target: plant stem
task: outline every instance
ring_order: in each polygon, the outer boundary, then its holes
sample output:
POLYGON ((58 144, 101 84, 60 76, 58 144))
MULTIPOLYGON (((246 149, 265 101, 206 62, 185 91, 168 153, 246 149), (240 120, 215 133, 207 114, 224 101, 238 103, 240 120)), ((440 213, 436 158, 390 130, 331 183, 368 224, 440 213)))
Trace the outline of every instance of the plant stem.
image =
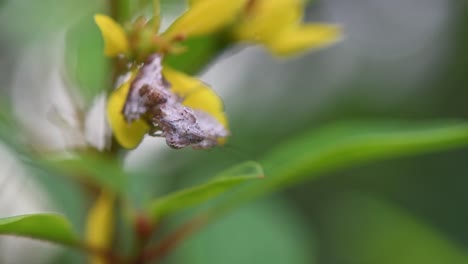
POLYGON ((207 223, 210 219, 209 215, 205 215, 201 215, 192 219, 183 225, 178 229, 168 235, 164 238, 157 244, 153 246, 150 246, 147 250, 142 252, 139 258, 142 264, 151 261, 157 261, 162 259, 166 256, 175 248, 186 238, 197 231, 207 223))
POLYGON ((105 259, 108 263, 122 263, 126 262, 124 257, 117 254, 111 250, 102 249, 100 248, 96 248, 88 244, 84 243, 79 244, 75 246, 91 255, 95 255, 100 256, 105 259))

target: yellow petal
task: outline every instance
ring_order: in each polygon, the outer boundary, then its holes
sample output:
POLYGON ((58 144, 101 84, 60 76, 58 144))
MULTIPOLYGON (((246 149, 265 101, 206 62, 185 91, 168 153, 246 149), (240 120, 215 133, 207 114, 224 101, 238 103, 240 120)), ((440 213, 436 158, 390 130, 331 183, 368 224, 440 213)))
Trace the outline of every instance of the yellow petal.
POLYGON ((127 38, 123 28, 115 21, 108 16, 98 14, 93 17, 100 30, 103 38, 105 47, 104 48, 104 54, 111 57, 115 56, 119 54, 127 52, 129 48, 129 46, 127 38))
POLYGON ((264 42, 274 38, 283 31, 300 22, 304 8, 303 1, 299 0, 255 0, 252 6, 246 12, 242 20, 238 23, 233 32, 234 37, 238 40, 243 41, 264 42))
MULTIPOLYGON (((115 197, 113 193, 103 190, 89 211, 86 222, 86 235, 85 239, 87 244, 95 248, 103 250, 111 248, 114 219, 114 207, 115 197)), ((91 264, 106 264, 106 261, 100 256, 91 256, 91 264)))
POLYGON ((332 44, 339 40, 342 35, 340 27, 329 24, 306 24, 296 27, 294 27, 281 33, 280 35, 264 44, 271 52, 277 55, 290 55, 307 50, 319 48, 332 44))
POLYGON ((149 127, 147 123, 140 119, 131 123, 127 123, 122 113, 123 108, 129 91, 131 80, 129 80, 116 90, 112 92, 109 98, 107 106, 107 117, 115 137, 119 143, 121 145, 125 148, 129 148, 130 149, 136 147, 140 143, 144 136, 149 130, 149 127))
POLYGON ((248 0, 206 0, 204 1, 200 1, 193 5, 169 27, 167 31, 162 35, 168 39, 172 39, 177 36, 180 35, 184 37, 189 37, 206 35, 217 31, 221 29, 234 21, 248 0))
POLYGON ((172 91, 183 98, 184 98, 183 104, 191 108, 205 111, 211 115, 227 128, 227 119, 224 110, 224 106, 220 97, 208 86, 199 80, 165 66, 163 69, 163 75, 171 85, 172 91))

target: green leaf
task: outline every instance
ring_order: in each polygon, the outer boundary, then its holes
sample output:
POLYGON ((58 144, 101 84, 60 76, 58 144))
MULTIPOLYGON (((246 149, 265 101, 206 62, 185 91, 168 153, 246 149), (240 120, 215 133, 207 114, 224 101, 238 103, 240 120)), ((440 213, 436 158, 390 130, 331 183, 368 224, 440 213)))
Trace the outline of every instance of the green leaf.
POLYGON ((463 122, 446 121, 442 122, 422 122, 389 121, 385 122, 349 122, 332 125, 309 132, 302 136, 293 139, 277 147, 262 159, 262 164, 265 170, 266 180, 250 184, 237 192, 235 197, 225 200, 214 209, 222 214, 241 204, 268 193, 309 180, 313 180, 329 172, 366 163, 392 158, 418 154, 464 147, 468 146, 468 124, 463 122))
POLYGON ((93 17, 93 13, 89 13, 84 17, 68 31, 66 40, 67 48, 66 58, 68 63, 67 64, 70 75, 76 83, 79 89, 80 94, 90 106, 96 96, 110 87, 109 70, 108 59, 104 56, 103 49, 103 41, 98 28, 94 22, 93 17))
POLYGON ((202 203, 219 196, 236 187, 250 180, 255 179, 263 178, 264 176, 263 170, 259 164, 254 162, 246 162, 224 171, 212 180, 206 183, 193 187, 172 193, 166 196, 157 199, 151 203, 149 208, 151 216, 155 219, 192 207, 199 205, 202 203))
POLYGON ((32 214, 28 215, 23 215, 4 218, 0 219, 0 234, 11 235, 26 237, 67 245, 77 245, 79 240, 72 229, 71 224, 62 215, 56 214, 32 214))
POLYGON ((181 54, 170 54, 164 59, 164 63, 180 71, 190 74, 195 74, 208 65, 212 61, 226 48, 228 44, 222 34, 217 34, 213 35, 190 38, 180 44, 188 50, 181 54))
POLYGON ((299 183, 303 181, 313 179, 328 172, 365 163, 392 158, 464 147, 468 146, 468 123, 450 121, 440 122, 422 122, 388 121, 386 122, 347 122, 329 126, 306 134, 279 146, 269 153, 262 161, 267 177, 266 184, 254 186, 256 192, 270 191, 299 183))

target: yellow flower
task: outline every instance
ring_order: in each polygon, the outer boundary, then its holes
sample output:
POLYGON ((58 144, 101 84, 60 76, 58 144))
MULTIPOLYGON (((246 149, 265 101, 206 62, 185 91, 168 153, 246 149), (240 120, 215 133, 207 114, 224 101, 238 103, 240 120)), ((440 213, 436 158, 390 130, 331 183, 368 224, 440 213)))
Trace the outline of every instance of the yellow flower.
POLYGON ((185 37, 191 37, 210 34, 219 30, 235 20, 248 1, 248 0, 207 0, 203 1, 193 1, 188 11, 187 11, 173 23, 163 35, 164 37, 172 38, 178 35, 185 37))
POLYGON ((110 123, 116 139, 124 148, 133 148, 139 144, 143 138, 145 134, 147 134, 150 128, 150 126, 143 120, 139 119, 132 123, 127 123, 122 113, 123 108, 130 88, 130 84, 133 79, 134 74, 131 75, 133 76, 123 83, 119 88, 112 92, 108 100, 107 107, 107 116, 110 123))
MULTIPOLYGON (((96 15, 95 20, 101 31, 105 44, 104 54, 111 57, 121 55, 135 65, 145 61, 154 54, 161 54, 160 61, 164 58, 164 54, 180 52, 179 42, 187 38, 211 34, 224 30, 228 32, 234 40, 262 44, 275 55, 290 55, 314 48, 323 47, 338 40, 341 35, 340 28, 335 25, 314 23, 303 23, 302 18, 305 5, 303 0, 189 0, 190 8, 176 20, 164 33, 158 34, 160 22, 159 1, 155 0, 153 24, 147 26, 146 21, 138 20, 133 24, 133 28, 127 32, 110 17, 103 15, 96 15)), ((148 97, 139 99, 131 92, 134 80, 142 69, 133 68, 133 76, 109 96, 107 115, 117 141, 125 148, 134 148, 139 144, 144 135, 162 128, 164 136, 170 134, 172 141, 166 136, 169 145, 178 148, 186 145, 190 138, 194 142, 202 136, 200 131, 185 135, 187 142, 180 144, 180 134, 167 132, 174 124, 168 123, 169 119, 155 118, 155 113, 148 113, 151 107, 144 105, 139 108, 138 102, 148 102, 148 97), (132 109, 127 108, 129 97, 132 97, 132 109)), ((212 132, 209 137, 212 142, 224 143, 224 139, 218 135, 226 135, 216 126, 206 126, 212 121, 196 111, 207 113, 227 129, 227 121, 223 109, 221 99, 207 86, 198 80, 177 71, 164 67, 158 77, 156 73, 152 77, 156 84, 153 88, 164 94, 163 83, 164 78, 170 83, 173 93, 184 99, 183 104, 194 110, 190 118, 200 117, 199 123, 212 132), (214 142, 212 136, 218 138, 214 142)), ((163 110, 168 111, 173 115, 182 114, 182 108, 171 102, 172 112, 165 106, 163 110)), ((152 104, 159 104, 172 96, 165 95, 157 101, 154 97, 152 104)), ((139 85, 138 93, 147 93, 146 89, 139 85)), ((202 147, 213 143, 206 143, 195 146, 202 147)), ((153 97, 162 96, 153 94, 153 97)))
MULTIPOLYGON (((90 209, 86 221, 86 233, 85 238, 87 243, 94 248, 105 251, 110 248, 113 238, 112 233, 114 221, 114 212, 115 194, 105 190, 103 190, 90 209)), ((103 264, 107 263, 102 256, 95 255, 90 257, 90 263, 95 264, 103 264)))
POLYGON ((113 57, 119 54, 127 52, 129 48, 129 44, 125 32, 121 26, 111 18, 105 15, 99 15, 99 14, 94 17, 96 23, 100 29, 103 36, 105 42, 104 53, 106 56, 113 57))
MULTIPOLYGON (((279 55, 289 55, 310 49, 322 47, 337 41, 341 36, 341 31, 338 26, 329 24, 310 23, 302 24, 302 18, 305 5, 304 0, 251 0, 246 7, 242 17, 233 29, 233 35, 236 40, 258 43, 263 45, 274 54, 279 55)), ((197 0, 200 1, 209 1, 207 0, 197 0)))
MULTIPOLYGON (((183 104, 191 109, 189 115, 197 117, 200 128, 195 128, 190 135, 179 135, 175 131, 175 136, 180 136, 183 138, 175 143, 166 136, 169 145, 176 148, 191 145, 202 148, 211 147, 214 143, 223 144, 227 135, 227 119, 224 112, 222 101, 208 86, 196 79, 175 70, 164 67, 163 76, 169 83, 173 93, 184 99, 183 104), (209 124, 214 121, 222 125, 224 132, 215 124, 209 124), (213 119, 208 118, 198 112, 204 112, 210 115, 213 119), (182 144, 178 144, 184 139, 188 139, 182 144)), ((217 30, 232 22, 248 0, 233 0, 223 4, 219 1, 200 3, 191 8, 172 24, 165 33, 158 35, 154 32, 149 36, 155 50, 151 50, 147 53, 170 53, 179 40, 184 38, 208 34, 217 30), (206 13, 218 15, 206 16, 206 13)), ((147 120, 143 120, 147 113, 138 113, 138 119, 134 121, 123 114, 123 110, 130 97, 131 86, 138 72, 133 72, 132 77, 110 94, 107 106, 107 116, 117 141, 125 148, 135 148, 146 134, 152 130, 147 120)), ((104 39, 104 53, 108 56, 112 57, 122 54, 128 57, 131 54, 135 55, 141 46, 134 47, 130 40, 132 32, 126 33, 122 27, 110 17, 103 15, 95 15, 95 21, 99 28, 104 39)), ((166 119, 162 120, 151 118, 157 129, 162 129, 165 134, 171 134, 164 130, 164 125, 172 127, 171 121, 166 119)), ((159 14, 156 14, 152 30, 158 30, 159 26, 159 14)), ((171 103, 172 107, 177 109, 174 114, 183 110, 175 103, 171 103)), ((148 28, 138 29, 148 37, 148 28)), ((151 54, 145 54, 146 58, 151 54)), ((159 9, 156 4, 155 9, 159 9)))
POLYGON ((139 40, 140 46, 136 47, 131 46, 137 44, 129 41, 129 35, 135 32, 125 32, 121 26, 111 18, 105 15, 97 14, 94 18, 96 23, 101 31, 105 44, 104 52, 106 56, 113 57, 122 54, 129 54, 137 49, 141 48, 141 43, 146 44, 150 42, 159 48, 158 52, 168 52, 172 48, 176 48, 177 42, 187 38, 206 35, 219 31, 234 21, 248 2, 248 0, 236 0, 222 1, 216 0, 204 1, 200 1, 191 5, 189 9, 178 18, 174 22, 164 33, 157 35, 160 23, 159 6, 159 1, 154 1, 155 9, 154 7, 153 27, 147 28, 140 28, 140 23, 135 23, 137 30, 141 33, 136 37, 145 38, 139 40))
POLYGON ((210 114, 220 122, 223 126, 228 127, 226 116, 223 112, 224 107, 222 102, 218 96, 208 87, 199 80, 191 77, 181 72, 179 72, 168 67, 164 67, 163 74, 171 85, 171 89, 177 94, 184 99, 183 104, 192 108, 202 110, 210 114))

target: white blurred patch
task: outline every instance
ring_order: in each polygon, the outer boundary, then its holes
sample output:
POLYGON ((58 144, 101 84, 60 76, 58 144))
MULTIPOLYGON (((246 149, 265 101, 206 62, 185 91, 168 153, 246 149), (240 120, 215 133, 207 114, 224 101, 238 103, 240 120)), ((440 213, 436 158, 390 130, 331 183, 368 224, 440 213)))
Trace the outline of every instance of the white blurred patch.
MULTIPOLYGON (((232 105, 231 95, 244 94, 242 100, 261 105, 268 109, 267 103, 272 102, 277 108, 277 99, 285 96, 286 92, 300 91, 305 102, 298 102, 299 106, 306 104, 302 110, 317 112, 326 107, 334 107, 334 101, 342 99, 342 89, 356 88, 356 82, 360 82, 359 91, 369 98, 365 100, 379 108, 387 104, 394 105, 410 96, 422 92, 417 90, 425 87, 424 82, 432 80, 427 77, 432 75, 444 61, 445 56, 450 46, 450 1, 436 0, 398 0, 394 1, 382 0, 328 0, 311 3, 312 7, 316 8, 316 12, 309 17, 312 22, 336 23, 343 26, 345 36, 342 42, 316 52, 311 52, 293 58, 279 60, 272 57, 260 47, 246 49, 227 59, 222 59, 208 69, 202 77, 232 105)), ((267 110, 252 107, 252 111, 264 111, 256 117, 268 114, 267 110)))
POLYGON ((164 138, 157 137, 153 137, 145 136, 142 142, 136 149, 129 152, 125 158, 124 165, 125 169, 131 171, 137 171, 142 168, 148 165, 153 163, 160 157, 161 152, 169 150, 169 148, 166 143, 164 138))
POLYGON ((90 109, 87 113, 83 100, 79 94, 77 89, 70 80, 66 78, 64 61, 65 47, 65 32, 51 33, 29 45, 19 57, 11 85, 11 93, 12 103, 17 119, 22 127, 27 140, 34 148, 44 150, 65 150, 73 148, 83 148, 90 145, 102 151, 108 145, 111 134, 105 118, 105 96, 101 95, 95 98, 90 109))
POLYGON ((57 150, 85 146, 85 140, 82 135, 81 118, 78 110, 84 106, 77 94, 71 95, 70 83, 67 83, 63 76, 64 32, 50 33, 49 37, 45 37, 30 45, 19 57, 11 87, 11 94, 14 110, 19 122, 23 126, 28 139, 33 145, 42 149, 57 150))
POLYGON ((339 0, 330 0, 326 6, 326 11, 330 16, 332 20, 342 23, 346 26, 346 34, 350 40, 348 47, 361 51, 359 53, 373 60, 380 61, 393 61, 406 58, 431 47, 436 41, 439 48, 442 43, 439 38, 447 21, 450 1, 432 0, 395 0, 391 1, 381 0, 357 0, 353 1, 339 0))
POLYGON ((187 10, 187 7, 183 1, 174 1, 176 2, 169 1, 165 1, 163 4, 161 12, 162 16, 161 17, 161 21, 160 32, 164 32, 177 18, 187 10))
MULTIPOLYGON (((0 217, 6 217, 25 214, 44 212, 50 212, 54 210, 47 194, 40 186, 27 176, 27 173, 20 163, 14 156, 5 146, 0 144, 0 217)), ((20 238, 8 236, 0 236, 0 263, 5 264, 17 264, 28 263, 35 264, 46 263, 56 256, 61 248, 55 245, 30 239, 20 238)))
POLYGON ((379 99, 376 104, 391 100, 403 99, 414 92, 418 87, 425 87, 421 83, 436 70, 438 65, 444 62, 445 55, 449 47, 450 31, 450 1, 436 0, 357 0, 353 1, 341 0, 328 0, 321 4, 322 20, 338 23, 345 26, 346 39, 330 56, 328 75, 334 74, 326 79, 334 80, 333 83, 346 82, 348 77, 365 74, 361 79, 366 80, 369 87, 370 96, 379 99), (385 83, 393 87, 391 89, 381 89, 379 83, 385 83))
POLYGON ((101 151, 105 150, 111 143, 112 132, 106 118, 106 109, 107 97, 105 93, 100 94, 102 95, 97 96, 94 100, 92 105, 86 116, 85 123, 85 134, 88 144, 101 151))

